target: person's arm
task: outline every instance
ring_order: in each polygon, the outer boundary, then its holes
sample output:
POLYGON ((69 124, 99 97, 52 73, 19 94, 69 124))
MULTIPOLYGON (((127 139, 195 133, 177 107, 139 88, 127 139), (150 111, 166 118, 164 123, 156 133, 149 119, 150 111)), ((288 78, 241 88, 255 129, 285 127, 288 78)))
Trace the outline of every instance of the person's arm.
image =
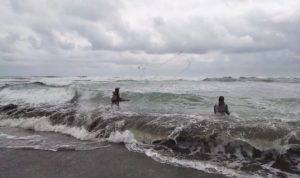
POLYGON ((230 115, 230 113, 228 109, 228 105, 225 106, 225 111, 227 115, 230 115))
POLYGON ((131 101, 128 99, 124 99, 122 97, 120 101, 131 101))
POLYGON ((216 115, 216 109, 217 109, 215 104, 214 107, 214 112, 216 115))

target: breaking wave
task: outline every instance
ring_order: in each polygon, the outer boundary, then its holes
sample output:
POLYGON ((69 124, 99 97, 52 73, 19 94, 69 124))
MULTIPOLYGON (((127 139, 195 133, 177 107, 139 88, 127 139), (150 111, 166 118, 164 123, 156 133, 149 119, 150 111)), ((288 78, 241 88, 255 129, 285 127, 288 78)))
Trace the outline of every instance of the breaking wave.
POLYGON ((61 108, 55 107, 46 109, 42 108, 24 106, 9 104, 0 107, 1 118, 0 119, 0 126, 16 127, 41 131, 50 131, 69 135, 81 140, 105 140, 118 143, 125 143, 130 147, 138 145, 138 147, 155 159, 164 159, 169 156, 173 160, 186 160, 185 163, 189 165, 191 161, 207 161, 217 167, 222 167, 228 169, 233 169, 242 170, 247 173, 256 172, 263 176, 267 170, 266 165, 270 165, 271 168, 278 169, 276 173, 285 172, 299 175, 300 141, 299 122, 283 124, 279 122, 274 121, 270 123, 269 121, 251 122, 230 121, 218 118, 212 118, 208 119, 198 116, 170 115, 162 114, 144 115, 133 113, 115 111, 108 107, 98 108, 88 114, 79 112, 73 104, 61 108), (237 167, 227 167, 238 162, 241 165, 237 167), (162 155, 158 158, 157 155, 162 155))
POLYGON ((269 81, 255 81, 259 79, 241 78, 237 80, 260 82, 267 92, 267 96, 262 92, 252 97, 244 89, 250 87, 240 82, 238 86, 244 90, 234 91, 230 82, 237 81, 231 78, 221 78, 229 83, 224 82, 220 85, 219 79, 205 79, 205 81, 168 81, 148 83, 132 80, 119 80, 112 84, 106 81, 102 82, 83 81, 75 79, 70 84, 64 85, 70 81, 60 78, 50 79, 63 81, 59 84, 55 83, 38 81, 19 83, 5 82, 0 91, 0 128, 12 127, 43 132, 54 132, 73 137, 88 144, 84 145, 71 142, 66 146, 60 142, 53 144, 46 144, 37 137, 21 137, 0 133, 0 146, 2 145, 1 139, 18 140, 3 143, 8 148, 24 148, 43 149, 56 151, 62 149, 91 149, 100 147, 89 144, 102 142, 119 143, 124 143, 129 150, 143 153, 160 162, 194 168, 208 172, 216 172, 231 176, 242 177, 278 177, 300 175, 300 123, 298 119, 300 115, 298 109, 300 105, 298 86, 296 80, 286 84, 284 88, 280 85, 269 85, 269 81), (229 89, 229 109, 233 108, 231 117, 212 115, 212 107, 219 93, 225 93, 224 88, 229 89), (120 108, 110 106, 111 91, 116 86, 127 87, 131 90, 122 91, 122 97, 131 99, 130 101, 122 103, 120 108), (270 97, 270 91, 275 94, 270 97), (20 144, 19 140, 26 140, 20 144), (172 86, 165 87, 166 83, 172 86), (290 84, 290 90, 286 92, 290 84), (279 87, 276 91, 273 87, 279 87), (31 141, 36 145, 30 145, 31 141))
POLYGON ((270 77, 266 78, 248 77, 232 78, 234 77, 222 77, 220 78, 206 78, 202 80, 205 81, 211 81, 228 82, 244 82, 248 81, 259 82, 273 82, 290 83, 300 83, 300 78, 272 78, 270 77))

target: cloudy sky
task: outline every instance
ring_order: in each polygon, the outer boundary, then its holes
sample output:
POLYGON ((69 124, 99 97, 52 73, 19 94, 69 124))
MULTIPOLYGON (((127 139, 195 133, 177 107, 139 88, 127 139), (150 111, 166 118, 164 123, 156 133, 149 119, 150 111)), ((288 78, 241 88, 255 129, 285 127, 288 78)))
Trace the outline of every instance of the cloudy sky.
POLYGON ((156 0, 0 0, 0 75, 26 75, 99 76, 132 76, 139 77, 160 76, 183 77, 218 76, 300 76, 300 0, 156 0))

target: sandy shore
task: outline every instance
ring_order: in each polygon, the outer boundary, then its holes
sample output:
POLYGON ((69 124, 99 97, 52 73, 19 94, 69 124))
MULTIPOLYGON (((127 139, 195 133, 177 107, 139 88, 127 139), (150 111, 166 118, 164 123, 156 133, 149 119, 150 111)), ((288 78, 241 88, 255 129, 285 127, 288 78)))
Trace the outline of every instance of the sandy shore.
POLYGON ((204 172, 189 168, 178 167, 157 162, 145 156, 144 154, 131 152, 125 149, 123 145, 111 145, 111 146, 90 151, 60 151, 56 152, 36 150, 0 149, 0 178, 17 178, 21 177, 36 178, 82 178, 86 177, 109 178, 184 178, 197 178, 201 177, 210 178, 224 177, 225 176, 214 174, 209 174, 204 172))

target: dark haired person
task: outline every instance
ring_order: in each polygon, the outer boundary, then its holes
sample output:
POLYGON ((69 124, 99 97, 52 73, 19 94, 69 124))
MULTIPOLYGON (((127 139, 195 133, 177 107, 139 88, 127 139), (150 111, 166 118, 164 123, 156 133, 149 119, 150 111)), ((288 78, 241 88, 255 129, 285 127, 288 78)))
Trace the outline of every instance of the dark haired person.
POLYGON ((221 96, 220 95, 218 104, 215 104, 214 107, 214 112, 215 114, 219 113, 220 114, 225 115, 225 113, 228 115, 230 115, 230 113, 228 109, 228 105, 226 103, 225 105, 224 98, 225 97, 221 96))
POLYGON ((113 93, 111 100, 112 104, 111 102, 111 106, 115 105, 119 106, 119 102, 125 101, 129 101, 129 100, 121 98, 120 96, 119 89, 121 88, 115 88, 115 91, 111 92, 113 93))
POLYGON ((111 92, 113 93, 111 100, 112 103, 111 104, 112 106, 115 105, 119 106, 119 102, 121 101, 121 96, 120 98, 119 89, 121 88, 115 88, 115 91, 111 92))

